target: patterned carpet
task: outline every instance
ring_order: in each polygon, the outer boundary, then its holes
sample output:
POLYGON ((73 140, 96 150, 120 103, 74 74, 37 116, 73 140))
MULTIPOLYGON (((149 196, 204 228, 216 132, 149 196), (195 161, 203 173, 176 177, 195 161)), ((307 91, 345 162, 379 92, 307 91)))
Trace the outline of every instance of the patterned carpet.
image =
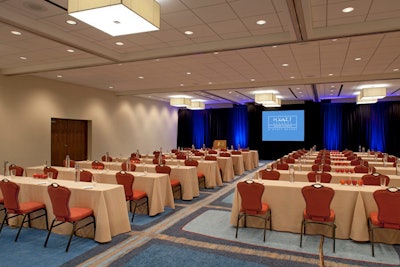
MULTIPOLYGON (((65 236, 55 236, 51 243, 50 249, 36 246, 35 235, 43 240, 44 231, 25 228, 18 243, 11 242, 16 230, 5 227, 0 236, 0 249, 2 256, 1 266, 42 266, 45 261, 47 266, 188 266, 194 267, 217 266, 322 266, 319 247, 322 238, 318 236, 307 236, 303 243, 303 248, 299 247, 299 234, 267 231, 266 243, 262 242, 262 229, 240 228, 238 239, 235 238, 235 228, 229 224, 230 212, 233 192, 237 181, 253 177, 252 173, 247 172, 242 176, 237 178, 232 182, 213 189, 201 190, 201 196, 191 201, 176 201, 176 210, 168 209, 164 213, 154 217, 149 217, 145 215, 136 215, 132 227, 133 231, 113 238, 113 241, 107 244, 98 244, 91 239, 74 238, 70 252, 66 253, 60 248, 65 246, 66 240, 65 236), (33 241, 28 242, 28 234, 33 241), (14 264, 17 257, 19 264, 14 264), (25 246, 27 242, 33 244, 25 246)), ((400 247, 381 244, 377 245, 375 258, 370 257, 370 243, 359 243, 348 240, 337 240, 335 254, 332 253, 332 242, 331 238, 324 238, 323 262, 324 266, 400 266, 400 247)))

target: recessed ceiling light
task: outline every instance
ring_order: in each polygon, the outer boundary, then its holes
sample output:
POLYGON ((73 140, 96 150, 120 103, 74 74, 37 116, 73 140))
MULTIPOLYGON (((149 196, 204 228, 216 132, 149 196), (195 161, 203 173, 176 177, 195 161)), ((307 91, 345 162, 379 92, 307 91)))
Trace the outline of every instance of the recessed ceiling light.
POLYGON ((398 70, 400 69, 396 68, 392 70, 395 72, 400 71, 398 70))
POLYGON ((144 79, 144 77, 142 76, 137 77, 140 79, 144 79))
POLYGON ((184 84, 180 84, 180 86, 184 86, 184 84))
POLYGON ((217 55, 219 54, 219 52, 215 52, 212 54, 217 55))
POLYGON ((338 39, 333 39, 330 41, 336 42, 337 40, 338 39))
POLYGON ((273 46, 271 47, 273 48, 277 48, 279 46, 275 45, 273 46))
POLYGON ((256 80, 252 78, 252 79, 249 80, 252 82, 254 82, 256 80))
POLYGON ((300 90, 299 86, 298 88, 297 86, 296 90, 300 90))
POLYGON ((361 59, 362 58, 358 57, 353 60, 357 61, 360 61, 361 59))
POLYGON ((67 53, 68 52, 72 53, 76 51, 72 49, 67 49, 67 53))
POLYGON ((185 31, 184 33, 187 35, 192 35, 194 33, 191 31, 185 31))
POLYGON ((331 85, 331 88, 334 88, 335 86, 336 85, 331 85))
POLYGON ((107 87, 110 89, 111 89, 115 88, 112 86, 107 87))
POLYGON ((259 25, 263 25, 267 23, 266 22, 265 20, 259 20, 255 23, 259 25))
POLYGON ((64 76, 60 75, 57 75, 57 78, 62 78, 64 76))
POLYGON ((291 76, 288 78, 293 79, 295 78, 295 76, 291 76))
POLYGON ((284 67, 286 67, 290 65, 286 63, 285 63, 281 65, 284 67))
POLYGON ((26 60, 28 58, 26 57, 23 56, 19 57, 21 60, 26 60))
POLYGON ((345 13, 349 13, 353 11, 355 9, 352 7, 347 7, 341 10, 343 11, 341 12, 345 13))
POLYGON ((116 42, 115 44, 119 46, 121 46, 125 44, 122 42, 116 42))
POLYGON ((66 20, 65 22, 70 25, 75 25, 78 23, 76 21, 72 20, 66 20))
POLYGON ((214 84, 212 82, 208 82, 209 85, 214 84))
POLYGON ((327 75, 332 76, 333 76, 333 73, 330 73, 327 75))
POLYGON ((191 75, 191 72, 186 72, 187 75, 191 75))
POLYGON ((10 32, 14 35, 22 35, 22 33, 18 31, 13 30, 13 31, 10 32))
POLYGON ((232 94, 232 91, 227 92, 230 94, 232 94))

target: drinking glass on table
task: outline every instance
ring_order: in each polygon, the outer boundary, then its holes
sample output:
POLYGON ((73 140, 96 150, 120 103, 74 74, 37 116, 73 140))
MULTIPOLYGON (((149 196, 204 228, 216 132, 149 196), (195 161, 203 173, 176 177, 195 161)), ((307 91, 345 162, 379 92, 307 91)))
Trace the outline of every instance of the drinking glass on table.
POLYGON ((95 187, 96 187, 97 182, 95 177, 93 174, 91 178, 92 186, 95 187))
POLYGON ((16 169, 11 169, 10 172, 11 177, 14 178, 16 175, 16 169))
POLYGON ((321 183, 321 174, 317 173, 319 174, 316 174, 315 179, 316 177, 316 183, 321 183))
POLYGON ((381 177, 380 180, 380 185, 382 188, 386 187, 386 177, 381 177))
POLYGON ((53 178, 53 172, 48 172, 47 174, 47 178, 51 181, 53 178))

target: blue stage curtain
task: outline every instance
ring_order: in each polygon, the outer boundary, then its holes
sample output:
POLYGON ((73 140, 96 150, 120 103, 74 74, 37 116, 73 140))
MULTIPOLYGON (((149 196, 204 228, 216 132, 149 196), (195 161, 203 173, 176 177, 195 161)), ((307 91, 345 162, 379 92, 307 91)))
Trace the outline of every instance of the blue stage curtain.
POLYGON ((207 132, 206 131, 206 114, 204 110, 200 110, 196 111, 192 111, 192 133, 193 131, 192 140, 192 144, 194 144, 196 148, 200 148, 205 144, 207 143, 205 137, 207 132))
POLYGON ((382 105, 382 103, 378 103, 370 106, 371 108, 370 117, 368 123, 367 131, 366 136, 368 145, 372 150, 379 151, 386 151, 386 141, 385 143, 387 133, 386 129, 388 128, 387 122, 386 109, 387 105, 382 105))
POLYGON ((248 117, 247 106, 236 106, 231 110, 230 115, 229 122, 231 127, 230 132, 229 141, 228 139, 228 143, 229 145, 231 140, 236 149, 239 144, 241 148, 247 148, 248 146, 248 117))
POLYGON ((324 121, 323 128, 324 128, 323 143, 324 148, 331 150, 340 150, 342 143, 342 104, 335 104, 325 103, 322 104, 323 116, 323 123, 324 121))

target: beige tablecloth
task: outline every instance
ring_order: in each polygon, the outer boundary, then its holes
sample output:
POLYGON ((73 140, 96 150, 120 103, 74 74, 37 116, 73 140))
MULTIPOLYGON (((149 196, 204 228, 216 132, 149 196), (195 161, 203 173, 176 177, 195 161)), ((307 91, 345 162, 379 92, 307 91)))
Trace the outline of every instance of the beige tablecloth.
MULTIPOLYGON (((381 188, 377 186, 344 186, 337 184, 330 184, 326 186, 332 187, 335 191, 334 199, 332 200, 331 207, 335 211, 337 228, 336 231, 336 237, 340 239, 352 239, 356 241, 369 241, 367 220, 369 212, 378 210, 372 195, 374 191, 381 188)), ((303 211, 305 207, 305 202, 301 192, 301 188, 312 183, 302 182, 291 183, 287 181, 258 180, 264 185, 265 189, 262 200, 268 203, 272 211, 272 226, 273 230, 297 233, 300 233, 302 217, 303 211)), ((376 231, 375 240, 378 242, 383 242, 393 244, 400 244, 400 231, 392 230, 386 230, 384 231, 376 231)), ((238 212, 241 204, 241 197, 235 189, 230 221, 231 225, 236 226, 238 212)), ((307 234, 324 233, 328 236, 331 236, 331 229, 318 225, 310 225, 307 229, 307 234)), ((248 217, 247 222, 248 227, 252 227, 263 228, 263 220, 251 217, 248 217)))
MULTIPOLYGON (((119 185, 105 184, 98 184, 93 188, 85 188, 92 185, 89 183, 68 181, 66 180, 56 180, 58 184, 68 187, 71 191, 70 206, 74 206, 92 208, 96 219, 96 232, 94 240, 102 243, 111 241, 112 237, 124 233, 131 231, 131 229, 124 192, 123 186, 119 185)), ((40 179, 35 179, 28 177, 17 177, 11 178, 7 177, 12 181, 20 185, 19 201, 37 201, 45 203, 48 213, 49 225, 54 217, 52 210, 52 205, 47 190, 49 183, 45 184, 48 180, 40 179)), ((72 226, 69 224, 65 224, 54 229, 54 232, 62 234, 69 234, 72 226)), ((93 237, 93 227, 88 227, 79 231, 79 235, 87 237, 93 237)), ((38 228, 45 229, 45 219, 42 218, 32 221, 32 226, 38 228)))
POLYGON ((244 163, 243 156, 241 155, 231 155, 235 175, 241 175, 243 174, 245 170, 244 167, 244 163))
MULTIPOLYGON (((175 209, 173 196, 168 175, 164 174, 157 174, 155 172, 149 173, 145 176, 143 172, 130 172, 136 177, 133 185, 133 189, 145 191, 147 193, 149 200, 149 215, 153 216, 163 212, 165 207, 168 206, 175 209)), ((118 184, 114 175, 118 172, 115 170, 95 170, 89 169, 95 177, 97 182, 101 183, 118 184)), ((75 181, 75 168, 55 167, 59 172, 57 179, 75 181)), ((31 176, 35 173, 39 172, 43 167, 28 167, 26 170, 27 176, 31 176)))

